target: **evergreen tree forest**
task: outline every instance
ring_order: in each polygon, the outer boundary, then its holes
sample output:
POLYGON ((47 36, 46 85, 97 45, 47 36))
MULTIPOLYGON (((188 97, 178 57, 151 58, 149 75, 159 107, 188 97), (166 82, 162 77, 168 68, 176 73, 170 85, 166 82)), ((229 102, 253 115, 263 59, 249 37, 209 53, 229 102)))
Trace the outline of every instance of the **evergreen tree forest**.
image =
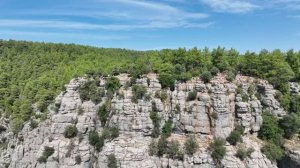
MULTIPOLYGON (((116 75, 123 73, 129 73, 132 77, 137 78, 144 74, 152 72, 160 74, 159 79, 163 87, 173 89, 176 81, 184 82, 192 78, 193 76, 202 77, 207 80, 212 76, 219 72, 223 72, 229 76, 233 76, 239 73, 268 80, 272 84, 281 92, 280 102, 284 102, 286 110, 292 113, 300 113, 299 108, 295 107, 295 102, 297 98, 289 93, 287 82, 290 81, 300 82, 300 52, 291 50, 284 52, 277 50, 272 51, 262 50, 258 53, 248 51, 243 54, 234 49, 227 49, 220 47, 213 49, 204 48, 202 49, 194 48, 190 49, 180 48, 175 50, 167 49, 156 51, 136 51, 123 49, 105 48, 100 48, 71 44, 59 44, 8 40, 8 41, 0 40, 0 111, 4 117, 10 118, 15 128, 18 129, 22 128, 24 122, 29 120, 35 114, 34 111, 39 111, 43 114, 47 115, 47 107, 62 90, 64 90, 64 85, 68 83, 72 78, 87 75, 97 75, 101 76, 116 75)), ((284 126, 288 125, 284 122, 280 122, 284 126)), ((34 116, 38 118, 42 116, 34 116)))

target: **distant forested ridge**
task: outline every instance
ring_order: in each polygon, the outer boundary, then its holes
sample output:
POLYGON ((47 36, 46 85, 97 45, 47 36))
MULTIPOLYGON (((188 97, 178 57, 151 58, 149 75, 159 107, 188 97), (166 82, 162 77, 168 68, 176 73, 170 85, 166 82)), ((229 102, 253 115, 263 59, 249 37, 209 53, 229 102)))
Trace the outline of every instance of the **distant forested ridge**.
POLYGON ((91 76, 114 75, 121 73, 128 73, 134 78, 138 78, 142 75, 150 72, 154 72, 160 74, 159 79, 163 87, 168 87, 172 89, 175 81, 185 82, 195 76, 200 76, 205 81, 210 79, 214 75, 220 72, 227 74, 227 80, 233 80, 237 73, 266 79, 274 85, 281 93, 279 98, 283 104, 284 108, 289 111, 293 110, 291 104, 294 100, 289 92, 287 81, 293 81, 300 82, 300 52, 291 50, 284 52, 277 50, 271 51, 263 50, 259 53, 249 52, 242 54, 233 49, 227 50, 221 47, 211 50, 207 48, 201 49, 194 48, 189 50, 182 48, 175 50, 168 49, 157 51, 137 51, 122 49, 99 48, 70 44, 63 44, 43 43, 19 41, 6 41, 0 40, 0 110, 3 115, 10 117, 14 124, 15 129, 20 129, 25 121, 29 120, 35 110, 41 111, 43 114, 47 114, 47 106, 50 104, 63 88, 64 84, 68 83, 72 78, 86 74, 91 76))

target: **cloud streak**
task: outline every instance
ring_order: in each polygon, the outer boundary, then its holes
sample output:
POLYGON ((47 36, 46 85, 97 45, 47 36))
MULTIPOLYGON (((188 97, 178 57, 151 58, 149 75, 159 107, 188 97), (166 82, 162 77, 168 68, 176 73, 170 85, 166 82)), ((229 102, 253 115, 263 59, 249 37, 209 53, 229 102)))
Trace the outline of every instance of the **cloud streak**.
POLYGON ((127 36, 115 35, 95 35, 83 33, 66 33, 48 32, 43 32, 25 31, 20 31, 4 30, 0 30, 0 35, 11 36, 11 35, 16 36, 21 36, 19 37, 26 36, 43 38, 47 38, 49 37, 58 39, 63 37, 64 38, 74 39, 72 38, 80 39, 88 39, 86 38, 97 40, 106 40, 104 41, 111 40, 125 40, 131 38, 127 36))
POLYGON ((166 3, 142 0, 86 0, 86 2, 83 6, 82 1, 74 0, 74 3, 67 6, 52 6, 52 8, 45 9, 41 8, 28 10, 24 9, 18 11, 13 15, 18 16, 26 16, 31 19, 20 19, 20 17, 16 17, 15 19, 0 19, 0 27, 11 28, 33 28, 56 29, 93 30, 125 31, 128 31, 138 29, 142 29, 146 30, 153 29, 187 28, 207 28, 213 25, 213 21, 203 21, 209 18, 209 14, 198 12, 189 12, 179 8, 169 5, 165 0, 164 2, 166 3))
POLYGON ((173 21, 165 22, 155 21, 147 23, 148 24, 95 24, 79 22, 75 22, 58 20, 34 20, 4 19, 0 19, 0 27, 5 28, 45 28, 50 29, 48 28, 57 29, 61 29, 94 30, 113 30, 115 31, 122 30, 145 29, 159 29, 176 28, 180 27, 187 28, 207 28, 213 25, 214 24, 213 22, 199 23, 192 23, 183 21, 179 22, 171 22, 173 21))
POLYGON ((202 0, 203 3, 211 7, 214 11, 218 12, 233 13, 247 13, 259 8, 259 6, 254 4, 249 1, 243 0, 202 0))

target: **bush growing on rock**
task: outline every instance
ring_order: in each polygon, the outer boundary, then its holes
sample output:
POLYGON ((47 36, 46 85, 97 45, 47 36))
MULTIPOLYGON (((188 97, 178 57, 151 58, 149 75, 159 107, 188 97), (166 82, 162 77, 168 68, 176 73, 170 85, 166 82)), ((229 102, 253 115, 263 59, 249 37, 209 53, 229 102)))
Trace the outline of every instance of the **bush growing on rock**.
POLYGON ((197 95, 197 91, 192 91, 188 93, 187 101, 192 101, 196 99, 197 95))
POLYGON ((219 69, 217 67, 213 66, 210 71, 212 75, 217 75, 219 73, 219 69))
POLYGON ((274 162, 275 162, 282 159, 284 155, 284 152, 282 148, 276 144, 272 142, 268 142, 261 150, 263 154, 264 153, 267 157, 267 158, 274 162))
POLYGON ((64 134, 65 138, 73 138, 77 136, 78 131, 76 127, 77 126, 69 125, 71 126, 67 126, 64 131, 64 134))
POLYGON ((185 151, 188 155, 192 155, 198 150, 199 146, 195 136, 190 136, 186 141, 184 144, 185 150, 185 151))
POLYGON ((179 114, 181 110, 180 107, 180 105, 178 104, 176 104, 175 109, 175 114, 179 114))
POLYGON ((98 116, 101 122, 101 125, 104 126, 105 126, 106 123, 108 119, 110 110, 110 105, 109 103, 105 103, 107 104, 103 104, 100 108, 99 106, 98 112, 98 116))
POLYGON ((111 154, 107 156, 108 161, 107 166, 109 168, 117 168, 118 167, 117 164, 117 160, 114 154, 111 154))
POLYGON ((218 118, 218 113, 217 112, 213 112, 209 115, 215 120, 219 119, 218 118))
POLYGON ((38 161, 41 163, 43 163, 47 162, 48 157, 50 157, 53 153, 54 155, 54 151, 55 151, 53 147, 51 147, 45 146, 44 149, 42 156, 39 158, 38 157, 38 161))
POLYGON ((119 137, 119 128, 114 126, 115 127, 104 128, 104 129, 102 133, 102 137, 105 139, 114 139, 118 137, 119 137))
POLYGON ((299 114, 293 113, 290 114, 286 115, 280 120, 279 119, 279 123, 280 129, 281 127, 284 132, 284 137, 288 139, 290 139, 292 138, 294 134, 299 133, 300 127, 300 118, 299 114))
POLYGON ((149 155, 152 156, 157 155, 158 151, 158 143, 154 140, 152 138, 152 140, 149 145, 148 147, 149 149, 149 155))
POLYGON ((231 71, 227 71, 226 74, 226 80, 230 81, 231 82, 235 79, 236 75, 231 71))
POLYGON ((225 140, 221 138, 217 138, 214 140, 215 141, 210 144, 209 149, 211 152, 211 156, 214 160, 218 162, 222 160, 226 153, 226 148, 224 147, 225 143, 225 140))
POLYGON ((79 165, 81 164, 82 160, 80 155, 77 155, 75 158, 75 163, 79 165))
POLYGON ((210 72, 209 71, 205 71, 201 74, 200 78, 201 76, 201 80, 205 83, 211 82, 210 81, 212 78, 212 76, 210 72))
POLYGON ((238 148, 236 155, 236 157, 240 158, 242 161, 247 158, 251 158, 251 154, 255 151, 254 150, 253 148, 244 149, 246 148, 238 148))
POLYGON ((175 77, 171 74, 165 73, 161 73, 163 74, 160 74, 158 79, 162 86, 162 88, 171 88, 169 89, 174 90, 175 77))
POLYGON ((117 127, 111 127, 110 130, 111 134, 111 138, 114 139, 118 137, 119 137, 119 128, 117 127))
POLYGON ((78 110, 77 114, 80 115, 82 115, 84 112, 84 110, 81 106, 78 110))
POLYGON ((2 125, 0 125, 0 133, 4 132, 8 129, 2 125))
POLYGON ((239 125, 235 127, 235 128, 226 139, 231 145, 236 145, 239 141, 240 143, 242 139, 241 139, 244 132, 244 128, 241 126, 239 125))
POLYGON ((151 135, 154 139, 155 138, 159 137, 160 133, 160 119, 158 113, 159 112, 151 112, 150 115, 150 117, 152 121, 153 125, 153 129, 151 135))
POLYGON ((106 81, 105 88, 109 91, 113 93, 120 88, 121 85, 119 79, 116 77, 109 77, 106 81))
POLYGON ((183 154, 180 148, 180 146, 179 142, 175 140, 170 140, 172 141, 168 142, 168 146, 167 153, 168 154, 170 158, 174 159, 183 160, 183 154))
POLYGON ((160 94, 160 98, 162 102, 166 102, 164 101, 168 98, 168 94, 166 90, 162 90, 160 94))
POLYGON ((101 96, 101 94, 102 90, 97 87, 96 82, 97 81, 91 80, 87 82, 86 83, 79 87, 79 91, 80 97, 83 101, 88 101, 90 100, 97 104, 101 101, 102 94, 101 96))
POLYGON ((274 141, 278 140, 278 137, 282 135, 283 132, 278 125, 278 121, 273 115, 268 112, 263 112, 263 116, 262 114, 263 119, 263 123, 258 133, 259 138, 263 139, 264 140, 274 141))
POLYGON ((101 151, 101 150, 104 145, 104 138, 99 136, 100 135, 96 132, 90 132, 89 137, 89 141, 90 145, 91 145, 95 147, 97 151, 101 151))
POLYGON ((132 99, 131 99, 133 103, 138 103, 138 99, 143 99, 145 96, 147 92, 147 90, 145 86, 141 85, 134 85, 132 88, 132 99))
POLYGON ((34 129, 38 127, 38 122, 32 119, 30 121, 30 125, 31 129, 34 129))
POLYGON ((250 85, 247 92, 250 94, 248 95, 255 95, 257 93, 257 89, 255 85, 253 84, 251 85, 250 85))
POLYGON ((163 156, 166 152, 167 154, 168 143, 165 137, 161 137, 158 141, 158 146, 157 144, 158 148, 157 155, 159 156, 163 156))
POLYGON ((157 142, 154 140, 152 140, 148 147, 149 147, 149 155, 151 156, 155 156, 153 155, 160 156, 158 157, 165 155, 163 154, 167 154, 169 158, 181 160, 183 160, 183 155, 184 155, 180 148, 181 148, 179 142, 175 140, 167 141, 165 137, 161 137, 157 142))
POLYGON ((169 119, 165 124, 162 129, 162 136, 167 137, 171 136, 172 132, 172 120, 169 119))

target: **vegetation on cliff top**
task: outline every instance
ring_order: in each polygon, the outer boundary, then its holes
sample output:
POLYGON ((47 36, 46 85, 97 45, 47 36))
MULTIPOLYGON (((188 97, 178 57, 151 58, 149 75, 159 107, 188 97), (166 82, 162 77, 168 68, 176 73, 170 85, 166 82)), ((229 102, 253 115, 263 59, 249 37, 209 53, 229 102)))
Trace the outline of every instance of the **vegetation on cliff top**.
MULTIPOLYGON (((285 53, 278 50, 271 51, 263 50, 259 53, 248 52, 241 54, 233 49, 227 50, 221 47, 211 50, 207 48, 201 49, 194 48, 189 50, 182 48, 175 50, 168 49, 157 51, 136 51, 121 49, 111 49, 99 48, 69 44, 39 43, 9 40, 11 41, 0 41, 0 108, 3 114, 7 117, 11 117, 16 130, 22 128, 24 121, 28 121, 34 114, 34 108, 46 114, 48 105, 53 102, 55 97, 72 78, 86 74, 93 76, 106 75, 110 74, 117 75, 120 73, 128 73, 135 78, 139 78, 142 74, 153 72, 160 74, 159 80, 164 88, 169 88, 173 89, 175 81, 184 81, 188 80, 193 76, 201 76, 206 80, 210 80, 209 73, 214 74, 218 72, 234 75, 238 73, 263 78, 268 80, 285 95, 288 95, 286 81, 300 81, 300 52, 295 52, 291 50, 285 53)), ((112 92, 121 85, 115 82, 111 77, 111 84, 106 87, 112 92)), ((97 103, 101 99, 95 99, 93 94, 88 92, 84 92, 85 99, 90 99, 97 103)), ((282 99, 286 100, 287 108, 293 108, 291 101, 288 96, 284 96, 282 99)), ((94 83, 90 83, 89 87, 94 87, 94 83)))

